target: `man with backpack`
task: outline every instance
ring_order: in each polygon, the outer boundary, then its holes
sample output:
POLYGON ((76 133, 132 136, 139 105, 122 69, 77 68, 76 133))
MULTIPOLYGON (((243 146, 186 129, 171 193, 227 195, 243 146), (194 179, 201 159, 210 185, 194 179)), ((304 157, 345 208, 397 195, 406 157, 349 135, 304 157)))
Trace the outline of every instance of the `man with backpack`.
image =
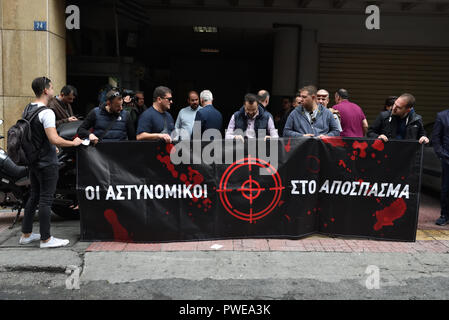
MULTIPOLYGON (((25 208, 24 218, 22 224, 22 235, 18 243, 22 245, 41 240, 39 248, 52 248, 66 246, 70 241, 56 238, 50 235, 51 208, 57 184, 59 170, 56 147, 76 147, 82 143, 82 139, 76 138, 72 141, 66 140, 59 136, 56 129, 55 113, 47 106, 54 93, 53 86, 50 79, 43 77, 38 77, 32 83, 32 88, 36 96, 36 101, 28 105, 25 109, 22 118, 27 121, 22 121, 29 130, 31 140, 19 139, 20 133, 14 132, 14 125, 8 133, 8 152, 13 160, 20 164, 25 164, 29 166, 31 189, 30 196, 25 208), (39 204, 40 234, 32 233, 33 221, 36 209, 39 204), (22 152, 22 156, 17 155, 22 152)), ((29 134, 26 129, 25 135, 29 134)))

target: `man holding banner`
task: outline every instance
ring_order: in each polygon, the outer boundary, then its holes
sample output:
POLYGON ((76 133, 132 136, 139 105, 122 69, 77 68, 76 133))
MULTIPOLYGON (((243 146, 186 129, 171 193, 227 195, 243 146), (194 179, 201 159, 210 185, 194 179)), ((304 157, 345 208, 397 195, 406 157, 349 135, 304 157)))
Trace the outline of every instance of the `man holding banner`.
POLYGON ((153 106, 147 109, 139 118, 137 132, 137 140, 163 140, 169 144, 172 140, 170 135, 174 129, 174 121, 171 115, 168 111, 173 103, 172 93, 170 89, 166 87, 160 86, 155 89, 153 95, 153 106))
POLYGON ((299 90, 302 100, 302 104, 293 110, 288 117, 284 130, 284 137, 294 137, 307 136, 311 137, 316 136, 339 136, 340 132, 336 122, 331 111, 325 107, 317 104, 317 89, 313 86, 307 86, 299 90))
POLYGON ((414 112, 415 100, 413 95, 404 92, 395 102, 393 108, 389 111, 381 112, 373 125, 369 127, 367 137, 380 139, 386 142, 390 139, 407 140, 419 140, 420 144, 425 143, 425 144, 429 143, 429 139, 426 137, 426 133, 423 126, 422 117, 414 112))

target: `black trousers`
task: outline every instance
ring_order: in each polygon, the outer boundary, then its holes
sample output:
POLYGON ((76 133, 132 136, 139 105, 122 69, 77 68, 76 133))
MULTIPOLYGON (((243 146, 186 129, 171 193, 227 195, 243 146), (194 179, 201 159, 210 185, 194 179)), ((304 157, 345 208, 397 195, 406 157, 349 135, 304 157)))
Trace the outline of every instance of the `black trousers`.
POLYGON ((51 209, 56 189, 59 173, 59 168, 57 165, 53 165, 42 168, 43 169, 30 168, 31 192, 30 197, 25 208, 24 218, 22 224, 22 232, 26 234, 32 232, 34 218, 37 206, 39 205, 39 219, 41 240, 46 240, 51 237, 50 232, 51 209))
POLYGON ((449 165, 442 161, 442 179, 441 200, 441 215, 447 217, 445 218, 449 218, 449 165))

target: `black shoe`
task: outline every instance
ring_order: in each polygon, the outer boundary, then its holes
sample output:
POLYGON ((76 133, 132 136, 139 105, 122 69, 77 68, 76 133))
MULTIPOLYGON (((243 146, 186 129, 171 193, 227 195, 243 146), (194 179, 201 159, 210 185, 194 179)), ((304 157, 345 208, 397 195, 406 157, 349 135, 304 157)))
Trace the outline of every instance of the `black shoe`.
POLYGON ((441 216, 435 221, 436 225, 444 226, 445 225, 449 223, 449 218, 445 216, 441 216))

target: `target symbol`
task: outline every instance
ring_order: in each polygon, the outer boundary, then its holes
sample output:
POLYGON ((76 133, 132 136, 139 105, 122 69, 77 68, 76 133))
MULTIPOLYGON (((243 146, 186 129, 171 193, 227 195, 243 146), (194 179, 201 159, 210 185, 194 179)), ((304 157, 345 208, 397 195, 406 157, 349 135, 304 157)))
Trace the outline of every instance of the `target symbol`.
POLYGON ((238 219, 252 223, 264 217, 273 211, 277 206, 281 198, 283 187, 280 177, 276 169, 266 161, 256 158, 249 157, 238 161, 227 168, 221 179, 218 192, 222 203, 227 212, 238 219), (242 198, 246 199, 244 207, 248 207, 246 213, 242 206, 242 198), (249 175, 249 179, 240 179, 244 175, 249 175), (263 179, 262 187, 258 180, 263 179), (260 170, 258 173, 254 169, 256 168, 260 170))

